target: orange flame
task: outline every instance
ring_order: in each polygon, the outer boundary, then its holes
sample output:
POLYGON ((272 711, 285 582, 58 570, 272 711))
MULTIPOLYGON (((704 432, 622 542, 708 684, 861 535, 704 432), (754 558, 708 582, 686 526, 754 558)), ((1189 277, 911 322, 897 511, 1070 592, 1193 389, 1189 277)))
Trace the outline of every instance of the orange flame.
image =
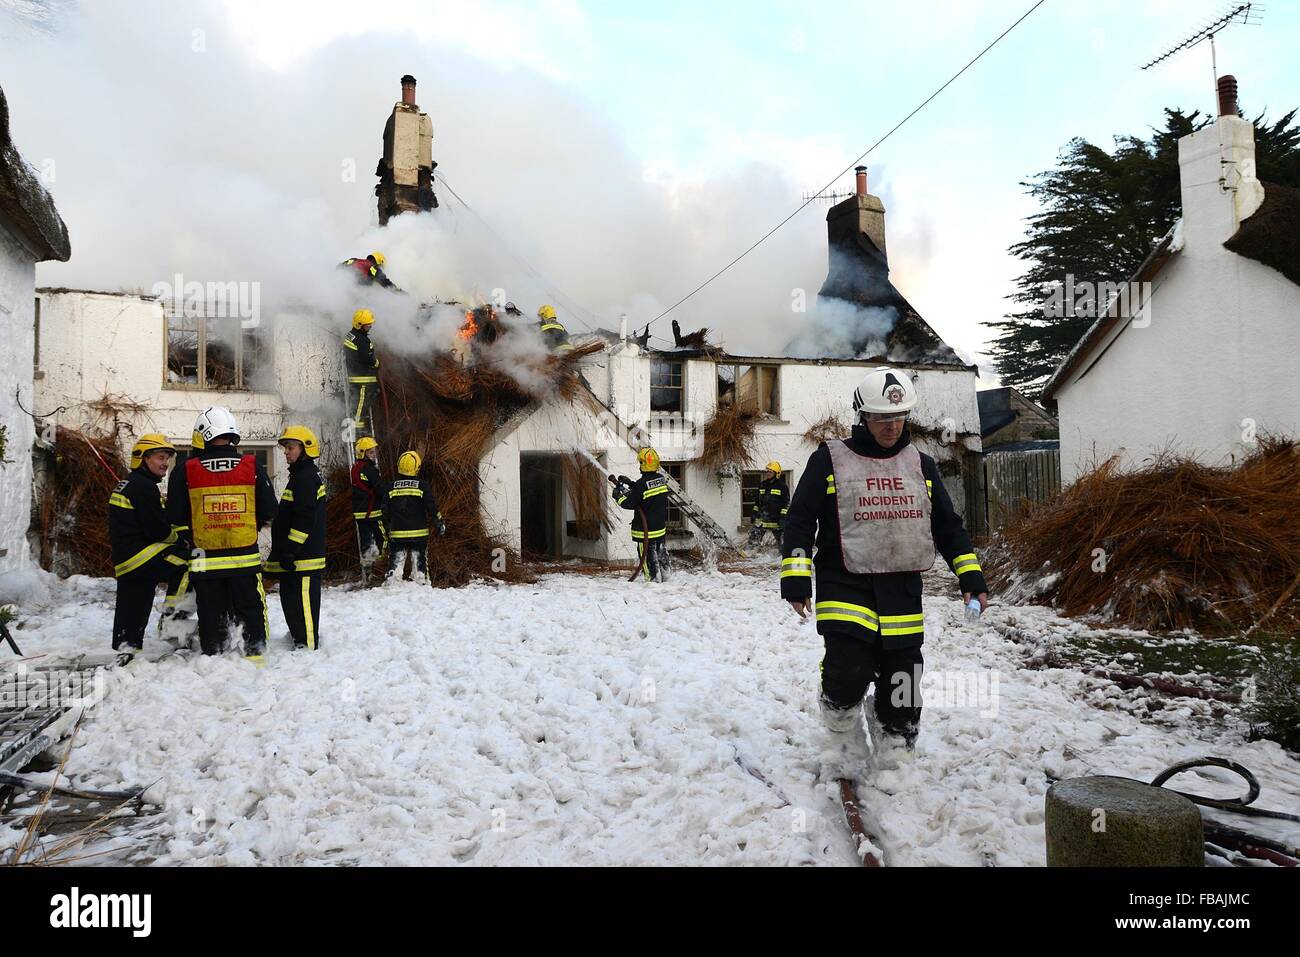
POLYGON ((466 341, 472 339, 476 334, 478 330, 478 325, 474 315, 473 311, 466 311, 465 316, 466 320, 459 333, 459 339, 466 341))

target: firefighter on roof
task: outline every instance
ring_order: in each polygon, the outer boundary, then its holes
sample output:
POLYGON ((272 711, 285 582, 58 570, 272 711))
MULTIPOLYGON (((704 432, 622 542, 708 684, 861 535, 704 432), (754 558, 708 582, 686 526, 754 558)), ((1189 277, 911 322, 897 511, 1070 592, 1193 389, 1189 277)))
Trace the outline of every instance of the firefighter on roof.
POLYGON ((852 406, 858 418, 850 438, 822 443, 811 456, 789 506, 782 543, 781 593, 802 619, 812 610, 825 644, 820 701, 825 722, 832 732, 846 733, 862 727, 859 706, 870 683, 876 683, 874 710, 885 732, 910 747, 916 736, 921 710, 919 686, 923 664, 922 573, 932 566, 936 548, 954 573, 965 601, 977 598, 980 610, 987 606, 987 586, 961 517, 955 512, 933 459, 913 446, 905 422, 918 397, 908 373, 882 367, 869 373, 855 393, 852 406))
POLYGON ((168 519, 160 487, 176 449, 159 433, 141 435, 131 450, 131 470, 127 478, 118 484, 110 495, 108 512, 109 536, 117 588, 112 640, 112 649, 126 653, 135 653, 141 650, 157 584, 166 581, 169 602, 174 602, 187 568, 187 562, 177 549, 178 538, 168 519))
POLYGON ((253 455, 239 452, 240 428, 231 413, 223 407, 210 407, 198 415, 194 430, 203 442, 172 475, 169 482, 168 517, 173 527, 190 542, 190 580, 196 596, 201 647, 205 655, 220 654, 231 626, 242 627, 245 656, 259 666, 265 662, 267 622, 265 597, 261 577, 261 558, 257 544, 258 528, 270 523, 276 512, 276 496, 266 473, 253 455))
POLYGON ((670 570, 666 534, 669 489, 667 479, 659 472, 660 460, 658 453, 652 448, 643 448, 637 453, 641 476, 634 482, 621 475, 613 491, 614 500, 622 507, 633 511, 631 534, 640 556, 641 568, 645 581, 665 582, 670 570))
POLYGON ((396 286, 388 279, 383 270, 386 261, 384 255, 379 252, 374 252, 363 258, 350 257, 340 264, 340 268, 350 268, 354 270, 357 282, 364 285, 377 284, 384 288, 397 290, 396 286))
POLYGON ((387 583, 404 577, 408 559, 413 557, 415 566, 412 575, 412 582, 427 583, 427 556, 429 536, 432 528, 440 536, 445 534, 446 528, 429 483, 418 477, 422 462, 421 456, 415 451, 405 451, 398 459, 399 478, 394 481, 388 491, 386 522, 390 536, 390 563, 386 578, 387 583))
POLYGON ((321 449, 314 432, 303 426, 288 426, 278 439, 288 465, 289 480, 272 525, 271 551, 264 568, 266 573, 279 578, 281 606, 295 647, 315 650, 319 645, 321 582, 325 566, 325 533, 326 489, 316 464, 321 449))
POLYGON ((350 473, 351 485, 352 511, 357 530, 359 554, 363 572, 388 548, 387 534, 383 519, 383 512, 387 502, 387 488, 377 466, 378 444, 374 438, 365 437, 358 440, 355 445, 355 460, 350 473))
POLYGON ((764 479, 758 488, 752 512, 752 522, 749 538, 749 545, 756 546, 762 543, 768 533, 772 535, 779 547, 789 502, 789 493, 783 478, 783 471, 779 462, 772 461, 767 464, 764 479))
POLYGON ((552 305, 547 304, 540 307, 537 314, 539 322, 539 329, 547 348, 553 351, 571 351, 573 347, 569 340, 569 334, 563 325, 559 321, 555 310, 552 305))
POLYGON ((355 402, 350 410, 357 435, 373 435, 373 404, 378 385, 379 359, 370 338, 369 332, 375 321, 373 313, 367 309, 359 309, 353 314, 351 331, 344 337, 345 361, 349 390, 355 394, 355 402))

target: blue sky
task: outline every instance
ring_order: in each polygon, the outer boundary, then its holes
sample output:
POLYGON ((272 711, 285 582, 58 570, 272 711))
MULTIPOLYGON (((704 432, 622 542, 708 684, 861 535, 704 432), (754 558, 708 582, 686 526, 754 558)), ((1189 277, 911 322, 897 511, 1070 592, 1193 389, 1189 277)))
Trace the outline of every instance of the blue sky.
MULTIPOLYGON (((15 109, 15 135, 30 160, 58 153, 75 172, 85 149, 45 115, 41 74, 85 70, 81 89, 103 86, 128 113, 133 94, 154 84, 179 146, 139 152, 122 176, 144 163, 158 179, 215 120, 253 124, 283 101, 304 98, 294 118, 318 155, 359 152, 364 173, 402 71, 421 77, 420 102, 435 124, 435 158, 460 191, 570 298, 604 317, 625 309, 641 320, 683 295, 797 206, 802 192, 820 187, 1031 6, 1030 0, 875 2, 456 3, 391 0, 364 16, 355 1, 176 3, 125 19, 119 0, 72 9, 51 39, 10 48, 30 69, 0 77, 15 109), (174 70, 175 94, 141 72, 188 43, 191 23, 208 31, 210 48, 254 96, 227 95, 174 70), (347 94, 311 98, 309 86, 327 83, 347 94)), ((1049 1, 868 159, 872 188, 887 204, 890 260, 896 283, 947 340, 979 359, 989 334, 979 323, 1000 317, 1020 265, 1006 254, 1033 208, 1019 183, 1049 166, 1072 135, 1098 143, 1160 123, 1162 107, 1213 108, 1210 50, 1205 44, 1147 72, 1138 67, 1226 8, 1219 0, 1049 1)), ((789 323, 789 289, 818 286, 825 272, 824 206, 812 206, 680 313, 684 325, 711 322, 735 352, 771 350, 789 323)), ((1271 118, 1300 103, 1300 4, 1273 0, 1260 26, 1231 26, 1218 42, 1219 70, 1237 75, 1248 115, 1267 107, 1271 118)), ((74 172, 52 187, 83 253, 82 263, 47 269, 43 281, 64 281, 96 256, 85 224, 116 215, 74 172)), ((240 167, 240 177, 263 177, 266 191, 292 194, 297 175, 268 156, 257 171, 240 167)), ((338 221, 366 216, 371 179, 336 200, 338 221)), ((156 257, 164 273, 191 241, 156 257)), ((243 160, 203 154, 204 164, 238 166, 243 160)))

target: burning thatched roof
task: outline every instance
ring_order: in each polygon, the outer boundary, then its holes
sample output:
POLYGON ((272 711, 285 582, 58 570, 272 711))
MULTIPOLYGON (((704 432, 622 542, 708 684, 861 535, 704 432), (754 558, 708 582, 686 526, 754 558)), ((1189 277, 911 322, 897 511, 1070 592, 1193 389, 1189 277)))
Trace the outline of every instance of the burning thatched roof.
POLYGON ((22 158, 10 138, 8 106, 4 93, 0 88, 0 214, 14 223, 34 252, 38 261, 56 260, 67 261, 70 256, 70 244, 67 230, 51 197, 41 184, 35 173, 22 158))
POLYGON ((1265 193, 1262 203, 1253 214, 1241 222, 1236 232, 1223 245, 1232 252, 1257 261, 1278 271, 1293 283, 1300 285, 1300 189, 1263 182, 1265 193))

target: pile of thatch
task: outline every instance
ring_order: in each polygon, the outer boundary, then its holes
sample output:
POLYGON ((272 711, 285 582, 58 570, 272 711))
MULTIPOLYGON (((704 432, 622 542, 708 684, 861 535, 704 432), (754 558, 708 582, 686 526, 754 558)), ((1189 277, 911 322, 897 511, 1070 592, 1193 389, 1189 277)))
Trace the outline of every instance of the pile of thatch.
POLYGON ((832 413, 828 413, 822 418, 811 425, 803 435, 804 440, 813 445, 819 445, 832 439, 841 438, 847 438, 851 433, 851 427, 845 419, 832 413))
POLYGON ((993 586, 1007 597, 1044 600, 1070 616, 1095 612, 1118 622, 1145 629, 1200 627, 1242 629, 1265 621, 1269 628, 1300 629, 1300 442, 1265 438, 1241 464, 1231 469, 1215 469, 1184 459, 1166 457, 1140 472, 1119 472, 1115 458, 1075 482, 1053 501, 1028 508, 1003 529, 984 560, 993 586))
POLYGON ((736 403, 719 407, 703 428, 703 442, 698 461, 707 468, 717 471, 722 471, 729 468, 744 468, 754 463, 752 447, 758 413, 740 408, 736 403))
POLYGON ((47 461, 43 486, 33 505, 32 526, 37 534, 40 566, 67 575, 112 576, 113 570, 108 532, 108 499, 119 481, 129 474, 129 464, 123 460, 114 436, 94 435, 60 427, 56 433, 53 449, 46 451, 47 461))
MULTIPOLYGON (((480 512, 479 462, 498 428, 513 415, 523 413, 528 405, 553 393, 572 401, 587 393, 581 382, 578 361, 604 347, 598 342, 548 356, 522 373, 516 366, 512 377, 492 362, 488 351, 479 364, 467 366, 450 354, 440 353, 421 360, 386 354, 381 372, 381 395, 375 406, 376 436, 380 444, 380 470, 386 480, 393 480, 400 453, 412 449, 423 457, 421 477, 429 479, 447 528, 446 536, 431 536, 428 556, 430 579, 435 586, 458 586, 479 575, 518 581, 527 577, 508 543, 488 533, 480 512)), ((327 569, 331 575, 355 575, 358 567, 358 548, 351 510, 348 473, 341 468, 329 477, 331 492, 327 513, 327 569)))

